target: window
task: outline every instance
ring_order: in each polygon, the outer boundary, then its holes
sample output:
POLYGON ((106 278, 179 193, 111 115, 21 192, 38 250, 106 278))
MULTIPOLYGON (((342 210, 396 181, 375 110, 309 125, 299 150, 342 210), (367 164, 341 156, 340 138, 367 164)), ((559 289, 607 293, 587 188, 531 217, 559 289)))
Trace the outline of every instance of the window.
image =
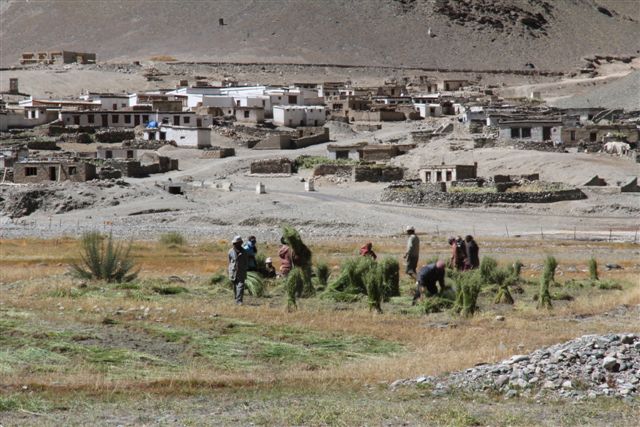
POLYGON ((175 126, 179 126, 180 124, 180 116, 176 116, 178 115, 174 116, 173 117, 173 125, 175 126))
POLYGON ((520 128, 511 128, 510 131, 510 136, 512 139, 519 138, 520 138, 520 128))
POLYGON ((116 124, 117 123, 119 122, 119 115, 115 114, 113 114, 112 117, 112 123, 116 124))
POLYGON ((531 128, 529 127, 523 127, 521 130, 522 134, 521 137, 524 138, 531 138, 531 128))
POLYGON ((247 110, 245 110, 244 113, 244 118, 249 118, 250 116, 250 112, 247 110))
POLYGON ((196 126, 198 127, 202 127, 202 119, 198 118, 196 121, 196 126))
POLYGON ((155 140, 156 138, 155 132, 148 132, 148 139, 151 140, 155 140))
POLYGON ((125 115, 124 118, 124 123, 126 124, 130 124, 131 122, 131 115, 125 115))
POLYGON ((431 182, 431 173, 430 171, 426 171, 425 174, 425 182, 431 182))
POLYGON ((344 150, 340 150, 335 152, 336 155, 336 159, 348 159, 349 157, 349 152, 344 150))
POLYGON ((132 159, 133 157, 133 150, 127 150, 126 155, 127 159, 132 159))
POLYGON ((113 105, 112 103, 112 108, 113 110, 117 110, 117 105, 115 102, 113 105))
POLYGON ((591 132, 590 135, 590 142, 596 142, 597 140, 597 132, 591 132))
POLYGON ((240 104, 240 100, 236 100, 236 106, 238 107, 242 106, 240 104))
POLYGON ((440 171, 436 171, 436 182, 441 182, 442 180, 442 172, 440 171))
POLYGON ((142 118, 143 123, 148 123, 149 121, 149 115, 143 115, 142 118))
POLYGON ((452 172, 451 170, 447 170, 446 173, 446 181, 452 181, 452 172))
POLYGON ((89 114, 88 113, 87 118, 89 124, 93 124, 94 122, 94 116, 93 114, 89 114))
POLYGON ((168 117, 164 117, 162 120, 162 124, 169 124, 169 119, 168 117))
POLYGON ((106 159, 110 159, 113 158, 113 154, 111 150, 107 150, 106 152, 105 150, 105 157, 106 159))
POLYGON ((159 134, 159 140, 163 141, 166 140, 166 132, 164 132, 160 131, 159 134))
POLYGON ((189 124, 190 122, 190 118, 189 116, 185 116, 184 118, 183 116, 183 123, 185 124, 189 124))
POLYGON ((37 176, 37 168, 35 167, 26 167, 25 170, 25 176, 37 176))
POLYGON ((75 166, 70 166, 68 170, 69 175, 76 175, 77 171, 77 167, 75 166))
POLYGON ((124 108, 128 105, 126 103, 122 103, 121 106, 123 108, 124 108))
POLYGON ((571 141, 575 141, 576 139, 576 131, 572 130, 571 132, 570 130, 570 139, 571 141))

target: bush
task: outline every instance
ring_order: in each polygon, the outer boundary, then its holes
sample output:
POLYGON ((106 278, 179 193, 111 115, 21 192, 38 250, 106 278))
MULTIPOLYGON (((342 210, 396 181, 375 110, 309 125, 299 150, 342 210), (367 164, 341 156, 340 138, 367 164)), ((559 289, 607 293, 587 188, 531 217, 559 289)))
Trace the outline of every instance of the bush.
POLYGON ((89 279, 104 280, 108 282, 128 282, 133 280, 137 277, 138 271, 132 272, 135 264, 131 256, 131 242, 127 245, 119 244, 114 244, 111 234, 105 239, 99 232, 89 232, 83 234, 81 240, 82 250, 80 263, 73 263, 71 266, 75 274, 79 277, 85 279, 89 279))
POLYGON ((588 264, 590 279, 593 281, 598 281, 599 279, 596 259, 592 257, 589 261, 588 264))
POLYGON ((165 233, 160 236, 159 241, 163 244, 169 246, 180 246, 186 244, 187 240, 182 234, 178 232, 173 231, 165 233))
POLYGON ((351 165, 359 163, 351 159, 337 159, 333 160, 326 157, 320 156, 313 156, 303 155, 296 158, 293 165, 295 170, 302 168, 303 169, 309 169, 313 168, 318 165, 330 164, 333 165, 351 165))
POLYGON ((27 148, 31 150, 60 150, 61 148, 57 145, 55 141, 51 140, 32 140, 27 142, 27 148))

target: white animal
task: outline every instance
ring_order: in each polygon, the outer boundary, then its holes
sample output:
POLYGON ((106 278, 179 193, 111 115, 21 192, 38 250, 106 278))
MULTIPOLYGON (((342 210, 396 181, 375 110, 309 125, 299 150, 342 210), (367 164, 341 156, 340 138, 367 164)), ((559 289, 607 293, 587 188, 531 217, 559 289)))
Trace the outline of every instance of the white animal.
POLYGON ((627 153, 630 149, 630 145, 626 143, 617 141, 616 142, 608 142, 604 144, 604 150, 606 153, 613 154, 623 155, 627 153))

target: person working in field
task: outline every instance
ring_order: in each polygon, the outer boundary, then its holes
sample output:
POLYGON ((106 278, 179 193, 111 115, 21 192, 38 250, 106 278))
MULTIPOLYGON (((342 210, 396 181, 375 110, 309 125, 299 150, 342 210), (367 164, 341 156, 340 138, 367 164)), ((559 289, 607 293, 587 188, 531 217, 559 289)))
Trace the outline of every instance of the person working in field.
POLYGON ((445 287, 445 263, 441 259, 436 262, 425 266, 420 270, 416 284, 416 288, 413 299, 412 305, 415 305, 418 300, 423 298, 426 291, 430 297, 438 293, 438 288, 436 285, 437 282, 440 286, 440 293, 445 287))
POLYGON ((246 242, 243 246, 243 248, 247 254, 248 258, 248 271, 256 271, 257 269, 256 257, 258 250, 256 244, 257 240, 255 236, 249 236, 246 242))
POLYGON ((277 274, 275 267, 273 265, 271 256, 265 259, 265 265, 263 275, 266 278, 274 278, 278 275, 277 274))
POLYGON ((406 228, 406 232, 409 237, 407 243, 407 247, 404 256, 406 263, 406 273, 414 279, 416 279, 416 271, 419 258, 419 238, 415 233, 415 229, 413 226, 409 226, 406 228))
POLYGON ((239 236, 235 236, 232 241, 232 247, 228 253, 228 272, 229 278, 232 282, 234 287, 235 301, 237 305, 242 305, 246 276, 247 278, 248 260, 248 255, 242 246, 243 242, 242 238, 239 236))
POLYGON ((278 254, 280 261, 280 275, 285 278, 289 273, 293 267, 293 263, 292 250, 287 244, 286 240, 282 236, 281 241, 282 246, 279 250, 278 254))
POLYGON ((377 255, 375 253, 372 248, 372 244, 371 241, 360 248, 360 255, 365 257, 368 256, 375 260, 377 259, 377 255))
POLYGON ((467 255, 466 264, 466 269, 474 269, 478 268, 480 264, 479 255, 479 247, 474 239, 470 234, 465 237, 467 255))

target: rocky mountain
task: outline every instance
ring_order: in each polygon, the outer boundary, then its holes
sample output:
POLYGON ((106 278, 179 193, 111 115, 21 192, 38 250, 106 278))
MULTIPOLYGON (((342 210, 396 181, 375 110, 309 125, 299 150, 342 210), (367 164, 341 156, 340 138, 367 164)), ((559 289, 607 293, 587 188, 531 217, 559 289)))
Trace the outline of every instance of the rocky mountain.
POLYGON ((7 67, 17 63, 21 52, 60 49, 96 52, 100 61, 145 60, 155 56, 173 57, 179 60, 288 63, 317 63, 437 67, 445 69, 535 69, 564 70, 580 66, 582 57, 593 54, 634 55, 640 53, 640 10, 635 2, 622 0, 441 0, 284 0, 280 1, 240 0, 201 1, 197 0, 53 0, 47 1, 5 0, 0 3, 0 66, 7 67))

